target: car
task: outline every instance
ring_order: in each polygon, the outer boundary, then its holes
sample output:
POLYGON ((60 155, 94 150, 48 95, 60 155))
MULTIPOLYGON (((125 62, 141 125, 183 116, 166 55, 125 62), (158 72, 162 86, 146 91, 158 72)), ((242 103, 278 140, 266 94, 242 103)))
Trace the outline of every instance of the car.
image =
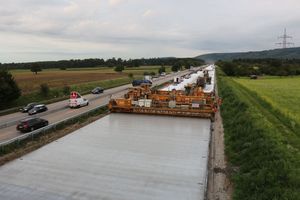
POLYGON ((132 82, 132 86, 140 86, 140 85, 145 83, 148 84, 152 85, 152 81, 148 80, 133 80, 132 82))
POLYGON ((69 103, 69 107, 72 108, 76 108, 89 105, 89 101, 81 96, 78 92, 74 91, 72 91, 70 95, 69 103))
POLYGON ((100 87, 98 87, 94 88, 91 92, 93 94, 99 94, 104 92, 104 89, 100 87))
POLYGON ((33 131, 40 128, 47 126, 50 123, 46 120, 41 118, 28 118, 21 120, 17 125, 16 129, 21 132, 28 132, 33 131))
POLYGON ((24 107, 19 110, 24 113, 29 111, 30 110, 35 106, 39 104, 34 102, 32 103, 27 104, 25 107, 24 107))
POLYGON ((31 115, 46 111, 49 109, 43 104, 39 104, 37 105, 36 105, 31 109, 28 111, 28 114, 31 115))

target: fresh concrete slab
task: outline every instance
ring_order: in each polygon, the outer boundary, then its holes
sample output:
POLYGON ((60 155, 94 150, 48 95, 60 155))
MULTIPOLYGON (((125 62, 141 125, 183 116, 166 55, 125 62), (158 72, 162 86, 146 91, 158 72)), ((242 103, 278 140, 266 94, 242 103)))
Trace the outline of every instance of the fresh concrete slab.
POLYGON ((0 199, 11 200, 78 200, 92 199, 103 200, 199 200, 204 199, 206 183, 209 140, 210 138, 210 121, 206 119, 187 118, 125 114, 111 114, 103 118, 23 157, 0 167, 0 199))

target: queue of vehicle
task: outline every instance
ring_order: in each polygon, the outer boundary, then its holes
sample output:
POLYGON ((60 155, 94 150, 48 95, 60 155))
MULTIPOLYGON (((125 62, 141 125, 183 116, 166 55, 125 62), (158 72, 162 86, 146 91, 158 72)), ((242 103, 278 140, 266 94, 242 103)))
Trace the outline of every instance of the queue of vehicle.
MULTIPOLYGON (((37 117, 29 117, 31 118, 26 118, 20 121, 19 122, 16 127, 17 130, 23 133, 24 132, 29 132, 43 127, 48 125, 50 123, 45 119, 44 119, 37 117)), ((89 101, 81 96, 78 92, 74 91, 70 92, 70 97, 68 106, 71 108, 76 108, 89 105, 89 101)), ((34 102, 28 104, 19 110, 21 111, 19 112, 28 113, 28 115, 34 115, 38 113, 44 112, 48 110, 47 106, 45 104, 41 104, 34 102)), ((97 87, 92 90, 92 94, 99 94, 104 92, 104 89, 100 87, 97 87)))

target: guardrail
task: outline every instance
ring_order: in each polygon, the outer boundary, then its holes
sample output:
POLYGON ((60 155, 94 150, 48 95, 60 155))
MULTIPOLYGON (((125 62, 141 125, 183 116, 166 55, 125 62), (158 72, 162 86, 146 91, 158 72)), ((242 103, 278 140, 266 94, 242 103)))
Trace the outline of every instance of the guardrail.
POLYGON ((42 135, 52 130, 56 130, 58 128, 68 124, 74 122, 82 117, 87 116, 92 113, 102 109, 106 107, 106 105, 102 105, 95 108, 91 109, 87 111, 76 115, 65 119, 54 123, 42 128, 36 130, 19 136, 3 142, 0 142, 0 152, 4 152, 5 147, 6 147, 13 144, 18 145, 23 141, 27 139, 31 139, 32 140, 38 135, 42 135))

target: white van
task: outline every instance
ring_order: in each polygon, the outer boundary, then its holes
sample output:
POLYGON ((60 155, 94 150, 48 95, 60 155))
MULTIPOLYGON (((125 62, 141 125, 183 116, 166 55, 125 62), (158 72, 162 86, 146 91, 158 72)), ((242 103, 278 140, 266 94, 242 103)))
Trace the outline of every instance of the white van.
POLYGON ((89 101, 81 96, 78 92, 74 91, 72 91, 70 95, 69 103, 69 107, 71 108, 75 108, 79 107, 86 106, 89 104, 89 101))

